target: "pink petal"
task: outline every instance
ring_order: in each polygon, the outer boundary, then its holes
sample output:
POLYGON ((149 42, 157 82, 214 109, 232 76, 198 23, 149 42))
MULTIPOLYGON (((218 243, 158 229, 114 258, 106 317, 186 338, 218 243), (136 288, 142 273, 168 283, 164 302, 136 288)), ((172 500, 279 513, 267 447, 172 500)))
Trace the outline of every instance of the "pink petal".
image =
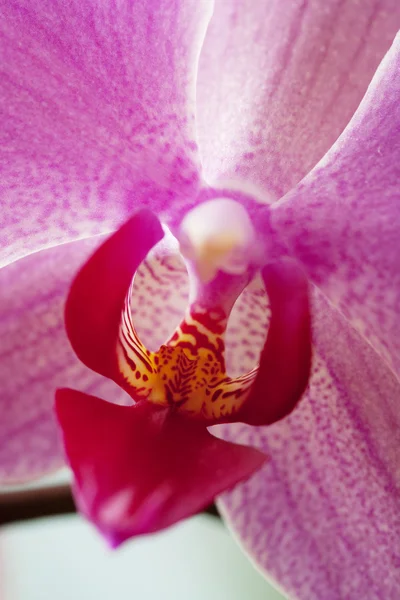
POLYGON ((65 311, 66 330, 73 349, 83 363, 95 371, 124 385, 118 366, 116 349, 121 318, 125 299, 135 272, 149 251, 164 235, 159 221, 150 211, 144 209, 139 211, 116 232, 101 245, 80 270, 74 280, 68 295, 65 311))
POLYGON ((335 600, 339 598, 394 599, 400 596, 399 560, 400 554, 400 423, 398 407, 399 383, 375 353, 330 305, 318 294, 313 308, 315 349, 314 368, 309 391, 294 412, 286 419, 268 427, 258 428, 236 425, 224 426, 225 437, 240 443, 249 443, 269 454, 271 461, 248 482, 238 486, 233 492, 224 496, 221 502, 223 513, 255 562, 279 583, 290 597, 300 600, 335 600))
POLYGON ((1 3, 0 41, 1 59, 0 95, 1 124, 0 141, 1 183, 0 188, 2 243, 1 260, 3 264, 32 251, 99 232, 107 232, 123 221, 138 204, 148 204, 161 210, 172 208, 174 200, 180 202, 198 181, 194 123, 195 81, 198 56, 212 6, 208 0, 185 0, 181 2, 134 0, 95 3, 85 0, 8 0, 1 3), (169 195, 159 197, 153 183, 169 191, 169 195))
POLYGON ((125 401, 123 392, 111 382, 102 378, 82 365, 70 347, 66 336, 63 315, 65 297, 73 275, 82 262, 102 240, 76 242, 40 252, 20 260, 0 271, 0 483, 10 483, 34 478, 52 470, 63 464, 62 446, 53 410, 55 388, 59 386, 78 385, 83 390, 106 397, 110 400, 121 402, 125 401))
POLYGON ((290 254, 301 260, 309 276, 361 333, 400 375, 400 256, 399 252, 400 222, 400 35, 380 67, 360 107, 346 130, 330 152, 300 185, 288 195, 286 200, 274 206, 271 219, 272 225, 287 244, 290 254))
POLYGON ((75 497, 81 511, 90 519, 113 546, 117 546, 130 537, 163 529, 201 510, 221 491, 233 487, 238 481, 248 477, 265 462, 266 457, 256 450, 222 441, 209 434, 204 426, 179 416, 170 409, 160 409, 145 401, 130 407, 120 407, 76 391, 65 389, 58 391, 56 405, 58 417, 63 430, 66 452, 75 476, 75 497))
POLYGON ((248 184, 256 184, 271 194, 271 199, 278 198, 300 180, 327 151, 346 125, 360 102, 380 61, 389 47, 400 25, 400 5, 397 0, 364 0, 360 3, 349 0, 272 0, 268 1, 240 0, 217 0, 215 9, 202 51, 199 69, 197 103, 199 142, 206 179, 211 183, 223 179, 242 179, 248 184))

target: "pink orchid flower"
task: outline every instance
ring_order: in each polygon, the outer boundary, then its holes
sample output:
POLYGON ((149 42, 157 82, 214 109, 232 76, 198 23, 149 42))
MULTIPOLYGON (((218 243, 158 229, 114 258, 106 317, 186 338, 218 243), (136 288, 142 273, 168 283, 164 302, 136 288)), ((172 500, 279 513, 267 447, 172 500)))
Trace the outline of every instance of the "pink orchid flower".
MULTIPOLYGON (((258 373, 238 414, 239 425, 220 412, 216 418, 225 442, 183 414, 168 429, 169 438, 186 442, 190 451, 180 463, 186 478, 192 477, 192 435, 215 464, 219 479, 211 494, 218 493, 259 468, 252 477, 221 497, 220 508, 251 558, 291 596, 299 599, 396 598, 400 596, 399 473, 400 269, 398 253, 400 234, 400 39, 394 40, 400 21, 398 1, 305 0, 276 2, 185 0, 103 2, 47 0, 3 0, 0 24, 2 121, 0 132, 2 221, 0 318, 2 347, 1 368, 0 477, 4 483, 36 477, 63 464, 63 451, 52 407, 55 387, 70 386, 84 393, 60 392, 59 414, 66 432, 70 416, 79 415, 74 448, 101 461, 101 440, 109 439, 113 415, 143 413, 139 426, 118 417, 120 443, 103 464, 117 465, 130 430, 146 443, 140 423, 153 421, 155 434, 163 429, 156 417, 168 410, 145 400, 132 407, 109 405, 93 396, 126 405, 126 397, 110 382, 81 365, 68 345, 63 324, 63 306, 71 280, 86 258, 96 251, 76 277, 67 306, 67 329, 76 351, 85 362, 128 389, 129 374, 115 362, 116 308, 119 312, 118 340, 142 338, 152 353, 172 334, 186 298, 185 274, 172 243, 157 244, 163 234, 155 214, 176 235, 193 264, 192 288, 211 310, 218 294, 226 314, 255 268, 261 269, 271 304, 271 321, 258 373), (214 222, 215 199, 232 200, 232 220, 244 209, 252 233, 239 256, 240 274, 233 275, 228 252, 199 252, 194 223, 214 222), (294 326, 284 330, 292 290, 298 331, 307 330, 304 272, 310 283, 313 348, 312 370, 306 394, 289 416, 265 427, 295 407, 308 365, 292 376, 307 344, 294 326), (295 358, 286 362, 287 382, 298 385, 295 393, 270 386, 274 371, 263 358, 282 341, 295 358), (136 268, 132 299, 132 324, 120 304, 136 268), (209 213, 195 217, 202 200, 212 201, 209 213), (96 322, 101 307, 110 311, 107 322, 96 322), (104 235, 114 231, 127 219, 131 219, 103 245, 104 235), (92 311, 80 293, 92 297, 92 311)), ((256 283, 246 288, 231 316, 231 338, 226 357, 232 380, 252 370, 265 340, 266 300, 256 283)), ((119 518, 131 507, 132 495, 122 493, 101 506, 95 518, 115 533, 119 518)), ((139 506, 142 532, 167 505, 169 489, 163 488, 139 506)), ((77 482, 84 510, 97 512, 91 468, 77 482)), ((145 482, 149 455, 160 456, 160 478, 166 464, 162 438, 158 450, 148 443, 145 464, 135 455, 132 463, 145 482)), ((104 471, 103 491, 129 466, 127 456, 120 469, 104 471)), ((210 468, 208 463, 196 481, 196 490, 205 481, 205 500, 210 491, 210 468)), ((175 505, 164 511, 166 525, 185 515, 175 505)), ((188 515, 200 507, 196 494, 185 509, 188 515)), ((140 533, 136 520, 129 533, 140 533)), ((75 460, 66 440, 71 464, 75 460)), ((235 231, 246 231, 242 221, 235 231)))
MULTIPOLYGON (((162 224, 147 210, 137 213, 94 253, 74 280, 66 305, 66 322, 68 335, 75 352, 88 367, 113 380, 132 397, 134 405, 122 407, 70 389, 58 390, 56 406, 69 462, 75 476, 75 496, 78 506, 114 546, 135 535, 160 530, 204 508, 220 493, 229 489, 261 467, 267 457, 253 448, 220 440, 207 431, 208 426, 238 421, 254 425, 266 425, 281 419, 291 412, 304 391, 309 377, 311 353, 310 317, 306 279, 293 264, 267 264, 261 270, 268 296, 271 314, 267 338, 257 367, 238 377, 228 377, 226 370, 224 340, 231 308, 254 273, 245 265, 242 274, 220 272, 204 284, 197 271, 191 278, 191 302, 184 318, 168 341, 152 352, 144 346, 136 327, 130 284, 147 253, 163 236, 162 224)), ((247 213, 231 200, 225 200, 218 230, 222 225, 224 233, 235 210, 244 221, 247 213)), ((214 215, 218 200, 201 204, 201 210, 214 215)), ((239 220, 230 232, 229 257, 232 239, 244 223, 239 220)), ((197 237, 203 218, 197 210, 194 223, 197 237)), ((216 253, 214 249, 207 261, 193 261, 210 268, 216 253)), ((149 255, 145 265, 151 269, 157 268, 157 261, 149 255)), ((163 301, 161 285, 156 296, 156 305, 163 301)), ((222 244, 219 230, 211 241, 222 244)), ((210 233, 210 218, 207 213, 205 232, 210 233)), ((249 248, 245 246, 244 255, 249 256, 249 248)), ((225 247, 218 254, 220 261, 225 247)))

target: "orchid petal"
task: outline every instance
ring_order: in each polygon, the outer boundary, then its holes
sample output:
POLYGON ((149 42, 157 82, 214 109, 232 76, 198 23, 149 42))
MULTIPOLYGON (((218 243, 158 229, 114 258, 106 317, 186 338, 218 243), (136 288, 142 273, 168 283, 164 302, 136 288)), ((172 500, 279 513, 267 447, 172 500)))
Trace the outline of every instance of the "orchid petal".
POLYGON ((284 194, 309 171, 332 145, 348 122, 361 100, 374 73, 400 26, 400 4, 395 0, 365 0, 360 4, 351 0, 274 0, 270 1, 238 0, 216 0, 214 13, 203 46, 199 67, 197 105, 199 140, 205 177, 210 184, 222 179, 237 179, 262 187, 275 200, 284 194))
POLYGON ((212 7, 208 0, 197 0, 149 2, 145 0, 124 0, 118 3, 94 3, 88 0, 2 0, 0 30, 0 107, 2 124, 0 138, 1 184, 0 188, 2 244, 0 264, 5 264, 30 252, 59 243, 114 229, 139 205, 147 204, 160 211, 173 209, 174 202, 180 202, 198 183, 197 161, 194 126, 195 84, 198 56, 212 7), (168 195, 159 196, 156 187, 168 190, 168 195))
POLYGON ((398 399, 400 391, 399 383, 376 354, 320 294, 316 294, 313 309, 315 350, 313 371, 308 392, 296 410, 284 420, 267 427, 250 427, 242 425, 223 426, 224 437, 240 443, 248 443, 268 453, 271 461, 248 482, 240 485, 231 493, 224 495, 220 504, 225 518, 242 541, 246 550, 259 567, 283 587, 288 596, 302 600, 336 600, 340 598, 397 598, 400 594, 398 559, 400 552, 400 448, 398 399))
POLYGON ((262 274, 268 296, 271 315, 266 342, 261 353, 258 372, 252 387, 249 397, 235 420, 254 425, 267 425, 285 417, 295 408, 307 386, 311 367, 311 319, 308 294, 308 284, 304 275, 295 264, 280 262, 282 263, 269 265, 263 269, 262 274))
POLYGON ((149 251, 164 235, 159 221, 149 210, 143 209, 137 213, 102 245, 86 263, 75 278, 68 296, 65 312, 65 316, 67 333, 74 351, 83 363, 95 371, 123 385, 118 366, 116 349, 119 330, 125 299, 136 270, 149 251))
POLYGON ((400 261, 398 252, 400 236, 400 34, 380 67, 362 103, 346 130, 332 149, 308 177, 281 202, 273 206, 271 217, 272 226, 286 243, 290 253, 302 262, 308 275, 400 376, 400 261))
POLYGON ((95 393, 116 402, 126 402, 125 394, 114 384, 87 369, 76 357, 67 341, 63 316, 64 302, 72 277, 82 262, 102 240, 102 238, 76 242, 39 252, 20 260, 0 271, 0 432, 0 484, 20 482, 40 476, 64 464, 60 436, 53 410, 55 388, 60 386, 77 385, 83 390, 95 393))
POLYGON ((57 391, 57 414, 63 430, 66 452, 75 476, 75 498, 80 509, 97 527, 113 547, 117 546, 130 537, 163 529, 186 517, 191 516, 209 504, 218 493, 235 485, 238 481, 248 477, 265 462, 266 456, 256 450, 222 441, 209 434, 203 425, 179 416, 170 409, 158 408, 145 401, 129 407, 120 407, 76 391, 66 389, 57 391))

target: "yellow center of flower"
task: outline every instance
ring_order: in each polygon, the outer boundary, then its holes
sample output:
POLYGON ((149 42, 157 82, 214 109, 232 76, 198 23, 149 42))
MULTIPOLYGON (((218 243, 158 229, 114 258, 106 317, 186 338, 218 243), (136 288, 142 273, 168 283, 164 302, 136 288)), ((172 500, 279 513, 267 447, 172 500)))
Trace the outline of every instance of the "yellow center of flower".
POLYGON ((189 416, 204 418, 211 421, 228 417, 237 412, 246 399, 257 372, 257 368, 242 377, 233 379, 227 376, 224 355, 224 335, 227 324, 227 318, 223 310, 218 308, 208 310, 197 303, 193 304, 182 322, 172 337, 155 352, 148 351, 138 337, 132 319, 129 295, 123 313, 117 350, 119 369, 125 380, 132 389, 132 395, 136 400, 144 399, 162 406, 174 406, 189 416))

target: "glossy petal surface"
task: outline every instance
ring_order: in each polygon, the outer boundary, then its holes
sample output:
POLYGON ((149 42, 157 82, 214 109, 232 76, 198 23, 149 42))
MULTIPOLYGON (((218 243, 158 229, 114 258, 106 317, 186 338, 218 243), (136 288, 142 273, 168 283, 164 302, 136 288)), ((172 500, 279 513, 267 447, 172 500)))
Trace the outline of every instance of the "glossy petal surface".
POLYGON ((59 467, 64 462, 60 436, 53 410, 55 389, 59 386, 78 385, 80 389, 106 397, 111 401, 123 402, 125 394, 111 382, 90 371, 75 356, 66 337, 63 315, 65 299, 71 279, 83 261, 102 240, 95 239, 68 244, 29 256, 0 271, 0 480, 2 484, 31 479, 59 467))
POLYGON ((235 485, 240 480, 248 477, 266 461, 265 455, 253 449, 222 441, 209 434, 204 426, 180 417, 169 409, 159 409, 144 400, 131 407, 120 407, 72 390, 57 391, 57 414, 63 430, 66 452, 75 476, 75 496, 80 510, 96 525, 112 546, 117 546, 130 537, 163 529, 184 518, 193 515, 204 507, 220 492, 235 485))
POLYGON ((299 186, 290 193, 285 200, 273 207, 271 220, 274 228, 287 243, 290 254, 301 260, 309 276, 400 375, 400 257, 399 250, 400 228, 400 41, 399 36, 379 69, 360 107, 346 130, 330 152, 299 186))
POLYGON ((261 186, 274 199, 285 193, 311 169, 330 147, 347 124, 362 98, 380 61, 389 47, 400 25, 400 4, 395 0, 365 0, 361 3, 351 0, 216 0, 214 13, 201 54, 198 82, 198 117, 199 141, 206 178, 209 182, 222 179, 240 179, 246 183, 261 186))
POLYGON ((311 320, 308 284, 303 272, 292 262, 268 265, 261 271, 268 297, 271 316, 266 340, 260 356, 258 373, 251 389, 250 395, 236 420, 255 425, 267 425, 285 417, 295 408, 307 386, 311 367, 311 320))
POLYGON ((187 0, 181 2, 134 0, 95 3, 88 0, 0 0, 0 110, 2 126, 0 136, 1 264, 48 246, 101 232, 108 232, 130 215, 138 203, 168 210, 190 190, 197 185, 196 148, 194 141, 194 85, 199 51, 212 7, 209 1, 187 0), (154 184, 171 191, 168 198, 158 196, 154 184))
POLYGON ((159 221, 150 211, 144 209, 139 211, 101 246, 96 251, 81 269, 72 283, 66 304, 65 315, 66 330, 74 351, 83 363, 95 371, 120 383, 121 378, 118 367, 116 350, 119 328, 125 299, 135 272, 148 252, 164 235, 159 221))
POLYGON ((400 457, 399 384, 376 354, 321 296, 316 296, 313 309, 315 350, 313 370, 309 391, 294 412, 287 418, 266 428, 259 428, 237 425, 223 426, 228 439, 251 444, 269 454, 271 460, 254 478, 223 497, 222 505, 224 514, 257 564, 283 586, 290 598, 302 600, 335 600, 339 598, 394 599, 400 595, 399 559, 400 553, 400 457))

